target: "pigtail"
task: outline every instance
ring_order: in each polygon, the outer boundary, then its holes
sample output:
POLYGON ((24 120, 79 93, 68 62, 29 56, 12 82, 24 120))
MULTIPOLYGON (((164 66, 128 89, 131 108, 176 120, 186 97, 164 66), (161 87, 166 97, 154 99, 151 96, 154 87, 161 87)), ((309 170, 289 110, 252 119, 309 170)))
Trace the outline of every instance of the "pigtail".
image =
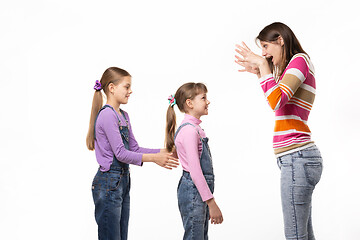
POLYGON ((103 98, 102 94, 100 90, 96 90, 98 91, 95 91, 93 98, 92 106, 90 118, 89 127, 86 139, 86 144, 88 149, 90 150, 94 150, 95 147, 94 144, 95 121, 98 113, 102 107, 103 103, 103 98))
POLYGON ((86 145, 89 150, 95 150, 95 138, 94 134, 95 130, 95 122, 97 115, 103 106, 103 96, 101 90, 103 90, 106 96, 108 93, 108 86, 111 82, 116 85, 122 80, 122 78, 127 76, 132 77, 126 70, 119 68, 115 67, 111 67, 106 69, 102 76, 100 81, 97 79, 94 88, 95 91, 93 99, 91 113, 90 117, 89 128, 86 139, 86 145))
POLYGON ((168 152, 173 152, 174 150, 175 143, 174 142, 174 138, 176 126, 176 115, 174 109, 172 105, 169 105, 167 112, 166 119, 166 126, 165 145, 168 152))

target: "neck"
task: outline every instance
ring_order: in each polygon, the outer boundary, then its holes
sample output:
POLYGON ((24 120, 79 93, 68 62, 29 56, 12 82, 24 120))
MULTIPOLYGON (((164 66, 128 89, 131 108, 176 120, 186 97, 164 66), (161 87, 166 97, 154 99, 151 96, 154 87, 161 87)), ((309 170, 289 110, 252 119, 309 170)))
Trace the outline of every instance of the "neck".
POLYGON ((199 115, 191 111, 185 113, 189 115, 190 115, 200 120, 201 115, 199 115))
POLYGON ((106 103, 106 104, 111 106, 113 107, 115 111, 119 111, 120 107, 120 103, 117 102, 112 100, 113 99, 108 99, 106 103))

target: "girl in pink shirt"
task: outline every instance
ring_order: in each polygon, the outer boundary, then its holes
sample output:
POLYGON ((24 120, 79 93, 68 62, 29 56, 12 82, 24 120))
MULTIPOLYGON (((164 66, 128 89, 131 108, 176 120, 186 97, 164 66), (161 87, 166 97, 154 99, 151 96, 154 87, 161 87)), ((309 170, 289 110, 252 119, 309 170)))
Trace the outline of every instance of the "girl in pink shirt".
POLYGON ((199 125, 201 122, 200 117, 208 114, 208 106, 210 103, 207 99, 207 89, 205 85, 201 83, 186 83, 179 88, 174 96, 169 97, 170 106, 167 111, 166 138, 166 147, 169 152, 176 151, 183 168, 183 173, 179 183, 177 192, 178 198, 178 204, 185 232, 183 239, 208 239, 207 233, 208 231, 208 220, 211 219, 211 223, 218 224, 222 223, 223 219, 222 214, 213 197, 214 185, 214 178, 211 154, 208 144, 208 140, 203 129, 199 125), (185 113, 185 118, 175 133, 176 117, 173 107, 178 104, 179 110, 185 113))

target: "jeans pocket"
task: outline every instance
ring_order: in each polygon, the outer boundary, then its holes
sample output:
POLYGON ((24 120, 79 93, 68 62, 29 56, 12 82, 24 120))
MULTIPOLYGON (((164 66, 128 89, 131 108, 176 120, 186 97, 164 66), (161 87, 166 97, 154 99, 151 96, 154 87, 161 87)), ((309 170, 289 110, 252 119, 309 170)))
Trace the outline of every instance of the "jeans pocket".
POLYGON ((118 174, 113 174, 110 178, 109 187, 109 191, 113 191, 119 188, 119 187, 121 183, 121 181, 122 175, 118 174))
POLYGON ((321 162, 319 161, 311 161, 313 162, 308 162, 304 165, 307 182, 311 185, 314 186, 320 181, 321 176, 323 167, 321 162))

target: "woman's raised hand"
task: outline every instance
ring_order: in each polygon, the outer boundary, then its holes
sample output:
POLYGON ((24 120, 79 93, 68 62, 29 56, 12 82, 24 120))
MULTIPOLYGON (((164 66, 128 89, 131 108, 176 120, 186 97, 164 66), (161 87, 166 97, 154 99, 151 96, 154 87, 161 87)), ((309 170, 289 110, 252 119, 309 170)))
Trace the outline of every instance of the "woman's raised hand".
POLYGON ((253 53, 243 41, 241 45, 237 44, 236 43, 236 47, 235 51, 240 55, 235 55, 236 59, 235 62, 238 64, 244 68, 237 71, 241 72, 247 72, 259 75, 260 73, 259 69, 259 65, 264 61, 264 58, 260 56, 253 53))

